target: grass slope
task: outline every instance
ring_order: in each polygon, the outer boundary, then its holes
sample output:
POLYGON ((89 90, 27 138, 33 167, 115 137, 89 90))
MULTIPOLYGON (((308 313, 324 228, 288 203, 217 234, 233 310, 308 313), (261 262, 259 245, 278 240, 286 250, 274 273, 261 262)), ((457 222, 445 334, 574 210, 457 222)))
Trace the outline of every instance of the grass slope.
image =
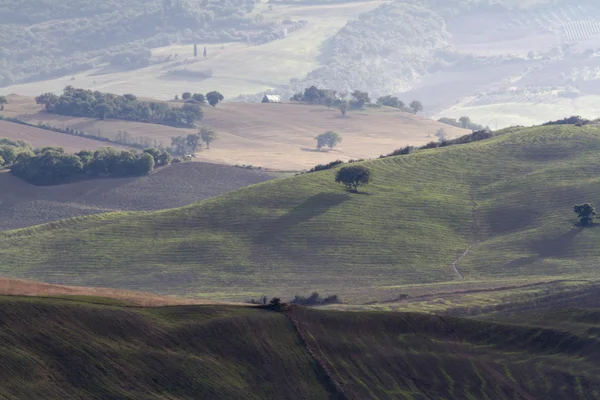
POLYGON ((600 147, 599 127, 550 126, 513 131, 482 142, 418 152, 410 155, 366 162, 373 169, 374 181, 365 194, 349 194, 333 182, 334 170, 260 184, 185 208, 145 214, 126 213, 95 216, 0 234, 0 273, 7 276, 32 278, 53 283, 103 286, 239 300, 264 293, 289 296, 314 290, 337 294, 350 301, 395 297, 406 285, 461 283, 504 285, 569 278, 594 279, 600 231, 597 227, 583 230, 575 226, 572 204, 600 198, 598 151, 600 147))
POLYGON ((13 176, 8 172, 0 172, 0 231, 36 225, 65 218, 115 211, 143 211, 164 209, 182 206, 232 191, 242 187, 266 181, 275 178, 272 174, 227 166, 205 163, 182 163, 160 169, 148 176, 128 178, 118 178, 96 179, 54 186, 35 186, 13 176))
MULTIPOLYGON (((437 131, 442 127, 449 138, 460 136, 468 131, 386 107, 367 111, 349 112, 346 118, 341 118, 340 112, 334 108, 294 104, 223 103, 216 107, 204 107, 205 116, 202 122, 217 130, 219 138, 208 150, 197 153, 198 159, 217 163, 253 165, 282 170, 300 170, 339 159, 373 158, 388 153, 391 149, 406 145, 422 145, 434 139, 437 131), (333 151, 316 151, 315 136, 330 130, 338 131, 343 137, 344 142, 333 151)), ((196 129, 184 129, 152 124, 119 120, 103 120, 64 116, 47 113, 29 97, 9 96, 9 102, 2 113, 8 117, 13 117, 34 124, 43 123, 60 128, 70 128, 105 137, 115 139, 120 132, 127 132, 134 138, 148 138, 160 145, 170 146, 171 137, 196 133, 196 129)), ((68 144, 70 140, 79 138, 64 134, 60 142, 68 144)))
POLYGON ((83 299, 76 301, 29 298, 25 299, 0 297, 0 355, 2 362, 0 373, 0 397, 8 399, 38 398, 51 399, 182 399, 205 398, 238 399, 330 399, 330 392, 316 364, 300 344, 296 332, 283 315, 244 307, 206 306, 185 307, 181 306, 151 309, 126 307, 92 304, 83 299))
POLYGON ((411 313, 348 313, 295 308, 286 315, 250 307, 216 306, 176 306, 157 308, 130 307, 113 300, 97 298, 55 299, 0 297, 0 354, 3 364, 0 374, 0 396, 9 399, 32 398, 59 399, 183 399, 202 398, 225 399, 515 399, 600 399, 600 376, 597 309, 558 310, 538 317, 544 324, 537 323, 481 321, 411 313))

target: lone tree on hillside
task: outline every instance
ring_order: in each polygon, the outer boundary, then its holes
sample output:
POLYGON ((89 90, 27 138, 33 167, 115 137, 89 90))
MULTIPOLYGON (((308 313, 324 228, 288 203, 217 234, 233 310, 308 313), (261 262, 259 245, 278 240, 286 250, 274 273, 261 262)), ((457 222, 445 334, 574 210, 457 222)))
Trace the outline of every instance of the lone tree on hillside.
POLYGON ((224 96, 222 94, 217 91, 213 91, 208 93, 207 93, 205 97, 209 104, 213 107, 214 107, 220 102, 224 100, 224 96))
POLYGON ((203 126, 202 128, 201 126, 199 133, 202 140, 202 141, 206 143, 207 149, 210 149, 210 143, 218 139, 218 137, 215 131, 205 126, 203 126))
POLYGON ((583 204, 574 206, 574 211, 577 215, 580 220, 582 226, 589 226, 593 225, 593 220, 596 213, 594 204, 588 203, 583 204))
POLYGON ((7 98, 4 96, 0 96, 0 110, 4 110, 5 103, 6 105, 8 102, 7 98))
POLYGON ((182 94, 182 99, 185 100, 189 100, 191 97, 192 96, 190 92, 186 92, 182 94))
POLYGON ((415 100, 410 103, 409 107, 412 113, 416 114, 420 113, 423 109, 423 106, 421 102, 416 100, 415 100))
POLYGON ((326 146, 331 149, 343 141, 341 137, 337 132, 329 131, 319 135, 315 138, 317 141, 317 148, 320 149, 326 146))
POLYGON ((360 165, 354 165, 350 166, 343 167, 337 171, 335 181, 342 184, 349 190, 354 192, 358 192, 358 187, 366 185, 370 183, 371 177, 371 173, 370 169, 364 166, 360 165))

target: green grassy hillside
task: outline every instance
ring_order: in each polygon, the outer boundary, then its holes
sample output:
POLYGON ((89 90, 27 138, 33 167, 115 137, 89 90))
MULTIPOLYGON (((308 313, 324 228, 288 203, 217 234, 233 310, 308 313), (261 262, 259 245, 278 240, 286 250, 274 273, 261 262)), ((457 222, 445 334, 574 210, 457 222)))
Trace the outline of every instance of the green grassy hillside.
POLYGON ((482 321, 408 313, 348 313, 295 308, 285 314, 249 307, 219 306, 177 306, 157 308, 132 307, 109 299, 77 297, 69 299, 0 297, 0 358, 0 397, 8 399, 40 398, 49 399, 335 399, 574 399, 600 399, 600 369, 598 309, 555 311, 546 318, 538 316, 545 326, 527 326, 520 323, 482 321))
POLYGON ((600 129, 596 126, 549 126, 512 131, 485 141, 418 152, 410 155, 365 162, 373 171, 374 181, 363 194, 350 194, 334 183, 332 170, 260 184, 184 208, 152 213, 119 213, 81 218, 0 234, 0 274, 66 284, 105 286, 239 300, 264 293, 287 296, 317 290, 322 293, 337 293, 347 300, 362 300, 397 295, 407 285, 456 282, 501 285, 561 278, 594 279, 599 252, 600 229, 578 229, 572 205, 586 201, 600 201, 600 129))

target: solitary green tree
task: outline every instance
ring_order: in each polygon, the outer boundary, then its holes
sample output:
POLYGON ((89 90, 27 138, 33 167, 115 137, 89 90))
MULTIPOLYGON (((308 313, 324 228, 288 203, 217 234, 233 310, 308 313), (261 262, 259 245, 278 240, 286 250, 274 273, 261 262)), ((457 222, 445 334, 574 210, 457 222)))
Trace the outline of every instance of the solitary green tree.
POLYGON ((217 91, 213 91, 208 93, 207 93, 205 97, 209 104, 213 107, 214 107, 220 102, 224 100, 224 96, 222 94, 217 91))
POLYGON ((360 165, 352 165, 350 166, 343 167, 337 171, 336 175, 335 182, 343 184, 349 190, 354 192, 358 192, 358 187, 366 185, 370 183, 371 177, 371 173, 370 169, 364 166, 360 165))
POLYGON ((4 110, 5 103, 6 105, 8 102, 7 98, 4 96, 0 96, 0 110, 4 110))
POLYGON ((205 126, 204 126, 200 128, 200 136, 203 142, 206 143, 207 149, 210 149, 210 143, 216 140, 217 140, 218 137, 215 131, 205 126))
POLYGON ((186 92, 182 94, 182 99, 185 100, 189 100, 192 96, 192 94, 190 92, 186 92))
POLYGON ((320 149, 326 146, 331 149, 343 141, 341 137, 337 132, 329 131, 319 135, 315 138, 317 141, 317 148, 320 149))
POLYGON ((589 226, 593 225, 593 220, 596 213, 594 204, 588 203, 583 204, 574 206, 574 211, 577 215, 580 220, 582 226, 589 226))

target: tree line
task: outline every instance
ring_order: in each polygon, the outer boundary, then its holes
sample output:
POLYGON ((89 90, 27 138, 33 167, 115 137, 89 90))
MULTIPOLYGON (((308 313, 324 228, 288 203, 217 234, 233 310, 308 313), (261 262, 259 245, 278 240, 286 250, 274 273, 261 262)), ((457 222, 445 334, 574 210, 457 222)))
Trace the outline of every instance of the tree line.
POLYGON ((31 151, 30 144, 25 151, 19 153, 10 164, 6 163, 12 174, 30 183, 38 185, 54 185, 92 177, 124 177, 145 175, 152 171, 155 167, 167 165, 172 162, 172 156, 167 151, 149 148, 140 153, 134 151, 120 150, 108 147, 92 151, 83 150, 73 154, 67 153, 61 147, 47 147, 31 151))
POLYGON ((443 117, 437 120, 438 122, 457 127, 461 128, 468 129, 475 131, 480 131, 485 129, 489 129, 489 127, 485 127, 482 125, 474 123, 468 116, 463 116, 457 119, 453 118, 443 117))
MULTIPOLYGON (((218 104, 224 100, 224 96, 220 92, 216 91, 211 91, 205 95, 201 93, 197 93, 185 92, 181 95, 181 99, 187 103, 196 104, 205 104, 207 101, 213 108, 218 104)), ((179 94, 174 97, 176 101, 180 100, 179 94)))
POLYGON ((196 104, 186 104, 181 107, 171 107, 166 103, 141 101, 131 94, 119 95, 83 89, 77 89, 68 85, 61 96, 50 93, 41 94, 35 98, 37 104, 42 104, 48 112, 63 115, 78 117, 86 117, 103 119, 110 118, 180 127, 194 127, 197 120, 201 120, 203 116, 202 109, 196 104))
POLYGON ((182 155, 194 154, 202 148, 202 143, 206 144, 206 149, 210 149, 210 144, 219 138, 216 132, 208 127, 202 126, 197 134, 189 134, 186 136, 176 136, 171 138, 171 148, 170 150, 173 154, 182 155))
POLYGON ((368 92, 356 90, 350 93, 327 89, 321 89, 313 85, 293 95, 289 101, 303 102, 311 104, 316 104, 325 105, 329 107, 338 107, 342 115, 345 116, 348 110, 357 109, 361 109, 367 106, 386 106, 396 108, 402 111, 417 114, 423 111, 423 106, 421 102, 417 100, 413 100, 410 104, 406 105, 402 100, 395 96, 388 95, 379 97, 374 105, 368 92))

